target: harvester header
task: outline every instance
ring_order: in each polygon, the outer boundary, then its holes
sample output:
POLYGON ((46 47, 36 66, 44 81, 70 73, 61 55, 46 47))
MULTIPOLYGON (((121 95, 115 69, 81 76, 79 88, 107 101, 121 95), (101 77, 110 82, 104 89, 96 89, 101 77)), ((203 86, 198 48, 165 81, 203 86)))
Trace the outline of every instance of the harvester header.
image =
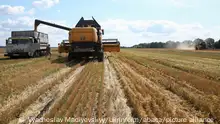
POLYGON ((104 51, 109 52, 120 52, 120 41, 119 43, 118 39, 102 39, 103 42, 102 42, 104 50, 104 51))

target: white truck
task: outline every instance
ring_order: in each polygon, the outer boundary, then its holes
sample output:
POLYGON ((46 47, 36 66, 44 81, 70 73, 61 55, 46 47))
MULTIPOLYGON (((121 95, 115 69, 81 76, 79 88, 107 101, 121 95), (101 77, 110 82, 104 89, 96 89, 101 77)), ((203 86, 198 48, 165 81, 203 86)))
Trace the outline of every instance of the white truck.
POLYGON ((48 41, 48 34, 31 30, 29 31, 12 31, 11 33, 11 37, 9 37, 6 41, 6 54, 4 54, 4 56, 8 56, 11 58, 13 58, 17 56, 34 57, 36 57, 41 56, 46 54, 46 48, 49 42, 48 41))

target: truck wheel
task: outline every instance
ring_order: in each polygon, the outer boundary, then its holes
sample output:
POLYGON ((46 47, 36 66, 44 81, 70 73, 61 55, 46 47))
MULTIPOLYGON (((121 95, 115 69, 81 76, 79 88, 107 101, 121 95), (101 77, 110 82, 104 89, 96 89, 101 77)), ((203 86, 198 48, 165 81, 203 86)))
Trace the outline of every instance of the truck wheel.
POLYGON ((40 51, 37 51, 37 57, 40 57, 40 51))
POLYGON ((43 55, 42 51, 39 51, 39 56, 42 56, 43 55))
POLYGON ((39 56, 39 55, 38 51, 35 51, 33 55, 33 58, 35 58, 39 56))

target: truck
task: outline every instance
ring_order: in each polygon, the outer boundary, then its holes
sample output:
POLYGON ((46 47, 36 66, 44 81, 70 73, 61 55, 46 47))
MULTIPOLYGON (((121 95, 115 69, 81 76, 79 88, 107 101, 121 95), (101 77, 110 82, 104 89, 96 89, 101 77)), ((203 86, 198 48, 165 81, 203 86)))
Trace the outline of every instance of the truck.
POLYGON ((18 57, 16 56, 23 57, 38 57, 46 54, 46 49, 49 44, 48 38, 48 34, 32 30, 28 30, 24 31, 12 31, 11 33, 11 37, 7 38, 6 41, 6 47, 4 56, 8 56, 11 58, 18 57))

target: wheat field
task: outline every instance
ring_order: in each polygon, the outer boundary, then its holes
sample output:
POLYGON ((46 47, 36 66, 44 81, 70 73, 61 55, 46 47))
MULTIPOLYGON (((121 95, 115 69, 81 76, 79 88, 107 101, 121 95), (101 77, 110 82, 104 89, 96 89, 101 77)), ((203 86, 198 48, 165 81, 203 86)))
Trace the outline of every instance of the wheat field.
POLYGON ((73 123, 77 122, 88 123, 184 123, 212 123, 216 124, 220 123, 220 51, 196 51, 168 49, 123 49, 118 53, 105 53, 105 57, 104 62, 97 62, 96 59, 67 61, 67 54, 59 55, 54 47, 52 50, 52 58, 50 59, 44 57, 34 58, 24 58, 10 59, 3 56, 3 49, 0 50, 0 123, 4 124, 8 123, 12 124, 36 122, 49 123, 55 122, 60 123, 73 123))

